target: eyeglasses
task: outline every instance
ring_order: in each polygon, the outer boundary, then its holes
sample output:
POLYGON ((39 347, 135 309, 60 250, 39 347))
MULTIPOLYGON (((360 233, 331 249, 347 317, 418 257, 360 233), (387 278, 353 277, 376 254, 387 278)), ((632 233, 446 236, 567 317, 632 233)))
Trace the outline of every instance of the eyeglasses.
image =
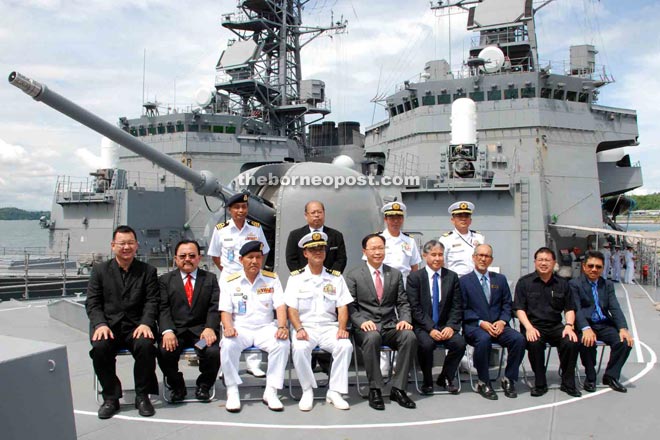
POLYGON ((603 265, 593 264, 586 264, 586 267, 590 269, 603 269, 603 265))
POLYGON ((181 260, 185 260, 186 258, 187 257, 191 259, 195 259, 197 256, 197 254, 195 253, 189 253, 187 254, 181 254, 177 255, 177 258, 181 260))
POLYGON ((553 262, 554 260, 546 258, 538 258, 534 261, 541 262, 553 262))
POLYGON ((367 248, 364 250, 371 251, 384 251, 385 249, 385 247, 374 247, 372 248, 367 248))
POLYGON ((476 257, 479 258, 489 259, 492 258, 492 255, 484 254, 475 254, 476 257))
POLYGON ((131 247, 136 245, 138 243, 135 241, 127 241, 125 242, 114 242, 114 245, 121 248, 122 247, 131 247))

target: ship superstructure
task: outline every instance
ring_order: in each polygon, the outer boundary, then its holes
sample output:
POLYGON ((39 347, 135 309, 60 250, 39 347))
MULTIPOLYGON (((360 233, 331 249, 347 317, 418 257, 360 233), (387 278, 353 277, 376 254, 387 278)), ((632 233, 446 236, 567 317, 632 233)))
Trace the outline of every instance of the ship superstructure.
POLYGON ((435 60, 427 63, 418 82, 407 82, 385 101, 388 119, 367 128, 365 150, 368 161, 379 165, 385 175, 420 176, 420 185, 388 192, 408 205, 406 229, 417 232, 424 241, 451 229, 447 207, 456 200, 472 200, 477 206, 473 224, 495 248, 496 263, 511 280, 531 270, 534 250, 547 244, 559 250, 597 246, 592 236, 588 241, 569 226, 603 228, 601 197, 623 193, 642 185, 641 168, 623 160, 598 163, 598 153, 637 145, 638 130, 636 111, 597 105, 599 89, 610 81, 596 69, 595 49, 592 45, 572 46, 570 68, 566 71, 550 64, 540 66, 534 27, 535 10, 531 0, 440 2, 432 8, 439 9, 462 7, 468 10, 468 28, 478 33, 461 72, 452 72, 446 60, 435 60), (452 116, 452 108, 462 97, 474 101, 473 115, 475 135, 453 139, 452 130, 465 131, 460 115, 466 111, 460 108, 452 116))

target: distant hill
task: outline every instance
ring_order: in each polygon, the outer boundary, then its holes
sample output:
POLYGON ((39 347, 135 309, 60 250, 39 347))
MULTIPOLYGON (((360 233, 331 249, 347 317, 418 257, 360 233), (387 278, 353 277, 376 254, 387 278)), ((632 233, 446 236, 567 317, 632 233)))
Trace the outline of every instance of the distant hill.
POLYGON ((660 193, 653 193, 655 194, 643 195, 634 195, 630 196, 636 203, 635 210, 660 210, 660 193))
POLYGON ((9 207, 7 208, 0 208, 0 220, 38 220, 42 216, 50 217, 50 211, 27 211, 17 208, 9 207))

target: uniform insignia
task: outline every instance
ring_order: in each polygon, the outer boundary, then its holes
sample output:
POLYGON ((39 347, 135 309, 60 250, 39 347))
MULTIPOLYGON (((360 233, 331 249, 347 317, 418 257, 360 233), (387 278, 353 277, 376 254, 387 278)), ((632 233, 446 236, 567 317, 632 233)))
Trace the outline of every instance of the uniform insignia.
POLYGON ((450 231, 445 233, 444 232, 443 237, 451 236, 449 235, 453 234, 453 231, 450 231))
POLYGON ((341 274, 341 272, 337 270, 333 270, 325 268, 326 272, 335 276, 340 276, 341 274))
POLYGON ((248 218, 247 223, 255 227, 260 227, 260 223, 252 220, 250 220, 248 218))
POLYGON ((462 210, 464 210, 468 208, 468 207, 467 203, 463 202, 464 203, 460 203, 459 208, 462 210))
POLYGON ((304 272, 305 270, 305 268, 301 268, 290 272, 290 275, 293 276, 298 275, 304 272))
POLYGON ((336 294, 336 288, 330 283, 328 284, 327 284, 323 287, 323 291, 325 294, 332 295, 336 294))
POLYGON ((264 270, 262 270, 261 273, 263 275, 270 278, 277 278, 277 274, 276 273, 264 270))
POLYGON ((246 238, 247 238, 247 241, 258 241, 258 237, 256 235, 252 234, 248 234, 246 238))
POLYGON ((321 240, 321 234, 318 232, 316 232, 312 234, 312 240, 317 241, 321 240))
POLYGON ((219 230, 220 230, 226 226, 227 226, 227 223, 225 222, 221 222, 223 223, 219 223, 216 225, 216 229, 219 230))
POLYGON ((274 288, 272 287, 262 287, 257 289, 257 294, 269 294, 274 293, 274 288))
POLYGON ((395 210, 400 210, 400 205, 398 203, 394 203, 392 206, 392 209, 395 210))
POLYGON ((233 281, 241 277, 241 272, 237 272, 228 276, 226 279, 229 282, 233 281))

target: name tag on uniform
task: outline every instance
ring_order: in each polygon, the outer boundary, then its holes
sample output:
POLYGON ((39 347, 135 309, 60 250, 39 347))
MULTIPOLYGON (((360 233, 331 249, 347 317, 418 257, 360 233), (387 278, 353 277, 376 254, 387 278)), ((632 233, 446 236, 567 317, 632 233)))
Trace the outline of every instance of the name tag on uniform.
POLYGON ((274 288, 272 287, 263 287, 257 289, 257 294, 269 294, 274 293, 274 288))
POLYGON ((461 245, 461 243, 456 243, 451 246, 453 247, 460 247, 461 245))

